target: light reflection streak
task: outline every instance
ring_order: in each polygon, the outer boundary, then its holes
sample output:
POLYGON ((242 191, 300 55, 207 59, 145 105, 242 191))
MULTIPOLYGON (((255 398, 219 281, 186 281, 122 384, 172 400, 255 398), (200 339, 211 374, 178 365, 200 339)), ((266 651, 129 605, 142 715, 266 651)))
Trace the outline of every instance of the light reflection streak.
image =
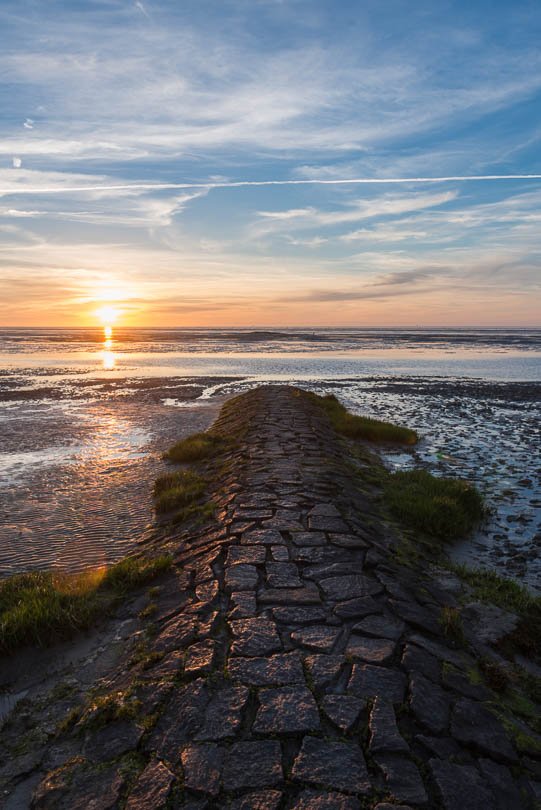
POLYGON ((113 331, 111 326, 104 326, 104 337, 103 348, 101 354, 103 370, 108 371, 114 370, 116 366, 116 355, 113 349, 113 331))

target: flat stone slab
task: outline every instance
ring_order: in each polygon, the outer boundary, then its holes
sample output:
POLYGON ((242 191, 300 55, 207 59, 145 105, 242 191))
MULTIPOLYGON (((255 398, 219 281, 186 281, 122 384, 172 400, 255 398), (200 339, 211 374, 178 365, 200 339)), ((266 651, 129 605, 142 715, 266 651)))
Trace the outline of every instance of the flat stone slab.
POLYGON ((303 625, 314 624, 326 620, 327 612, 323 607, 315 606, 304 606, 296 607, 277 607, 272 610, 272 615, 278 622, 288 625, 303 625))
POLYGON ((127 810, 147 810, 164 806, 169 796, 173 784, 176 778, 174 774, 160 761, 151 761, 138 777, 130 793, 125 806, 127 810))
POLYGON ((321 603, 321 597, 317 586, 310 584, 305 584, 304 587, 294 588, 273 588, 261 589, 256 596, 260 604, 267 605, 296 605, 317 604, 321 603))
POLYGON ((308 525, 310 530, 314 530, 326 532, 347 533, 350 531, 349 527, 343 519, 339 517, 320 515, 313 515, 308 517, 308 525))
POLYGON ((275 734, 292 734, 319 730, 320 724, 318 709, 312 694, 306 687, 296 686, 287 686, 282 688, 261 690, 258 695, 260 704, 254 724, 252 729, 258 733, 275 734))
POLYGON ((321 702, 321 708, 325 716, 338 728, 344 733, 348 733, 353 729, 366 705, 366 701, 360 699, 352 696, 344 695, 336 695, 330 694, 325 696, 321 702))
POLYGON ((299 576, 298 568, 294 563, 284 562, 268 562, 266 566, 267 583, 270 588, 299 588, 303 586, 303 583, 299 576))
POLYGON ((274 529, 263 529, 261 530, 247 531, 242 534, 241 541, 241 545, 284 545, 285 541, 280 532, 274 529))
POLYGON ((371 596, 382 592, 382 586, 375 580, 361 574, 351 574, 340 576, 330 577, 323 579, 320 583, 326 597, 331 600, 336 601, 343 601, 355 598, 371 596))
POLYGON ((315 652, 330 652, 335 644, 341 632, 341 628, 330 627, 322 625, 309 626, 291 633, 291 638, 295 643, 315 652))
POLYGON ((235 800, 235 806, 236 810, 278 810, 282 797, 282 792, 273 790, 268 790, 264 791, 256 791, 245 795, 235 800))
POLYGON ((348 642, 346 651, 346 655, 355 659, 364 661, 375 664, 383 664, 389 662, 393 656, 395 648, 395 642, 389 639, 381 638, 364 637, 352 634, 348 642))
POLYGON ((223 771, 223 786, 226 791, 235 791, 250 788, 259 788, 279 786, 283 779, 281 746, 279 742, 274 740, 265 740, 261 741, 249 741, 236 743, 228 749, 225 759, 223 771))
POLYGON ((360 810, 361 806, 359 802, 356 798, 335 792, 326 792, 311 790, 304 790, 292 806, 292 810, 360 810))
POLYGON ((255 566, 243 563, 239 563, 230 566, 225 569, 225 584, 226 590, 233 591, 241 591, 245 590, 252 591, 256 588, 259 580, 258 572, 255 566))
POLYGON ((408 643, 404 647, 401 663, 404 668, 409 672, 418 672, 427 677, 435 683, 441 683, 441 678, 442 666, 439 660, 429 652, 413 644, 408 643))
POLYGON ((369 792, 371 788, 366 765, 361 748, 355 743, 343 743, 306 736, 303 741, 301 749, 293 765, 292 776, 294 780, 308 784, 324 786, 328 789, 349 793, 360 794, 369 792))
POLYGON ((429 800, 419 771, 415 764, 409 759, 392 755, 379 755, 376 760, 384 775, 385 788, 395 799, 416 804, 424 804, 429 800))
POLYGON ((243 591, 239 592, 235 592, 231 594, 231 608, 229 614, 230 619, 250 618, 255 616, 257 608, 256 598, 254 593, 247 591, 243 591))
POLYGON ((292 653, 277 654, 260 658, 230 658, 228 666, 229 674, 234 679, 251 686, 286 685, 305 682, 302 661, 297 651, 292 653))
POLYGON ((329 686, 331 682, 337 678, 345 662, 344 656, 340 655, 326 655, 325 654, 308 656, 305 659, 305 664, 316 689, 322 690, 329 686))
POLYGON ((443 689, 415 671, 410 677, 410 696, 409 703, 412 711, 418 721, 434 734, 442 734, 449 726, 449 699, 443 689))
POLYGON ((356 534, 337 534, 331 533, 329 536, 330 542, 334 545, 343 548, 364 549, 368 548, 368 543, 356 534))
POLYGON ((235 655, 251 656, 258 657, 282 650, 282 644, 276 629, 274 622, 260 618, 234 620, 228 622, 235 637, 230 651, 235 655))
POLYGON ((220 790, 222 769, 224 757, 224 749, 213 742, 201 745, 188 745, 183 750, 181 756, 184 778, 184 786, 190 790, 210 796, 216 796, 220 790))
POLYGON ((143 733, 142 729, 127 721, 120 720, 106 725, 98 730, 87 733, 83 747, 84 756, 93 762, 102 763, 116 758, 137 747, 143 733))
POLYGON ((369 727, 370 733, 370 751, 374 754, 385 752, 386 753, 409 753, 409 746, 401 735, 398 729, 394 709, 392 704, 383 700, 378 697, 374 701, 370 715, 369 727))
POLYGON ((262 546, 252 546, 234 545, 229 548, 226 563, 227 566, 229 566, 240 563, 256 565, 264 563, 266 558, 266 548, 262 546))
POLYGON ((153 639, 153 650, 157 652, 162 652, 166 653, 185 648, 190 643, 195 640, 197 635, 193 620, 189 617, 180 616, 174 618, 167 623, 155 639, 153 639))
POLYGON ((353 626, 352 630, 361 634, 375 637, 392 639, 393 640, 398 640, 402 634, 405 626, 403 622, 386 616, 376 615, 370 615, 353 626))
POLYGON ((487 810, 496 806, 494 796, 479 772, 475 767, 454 764, 436 759, 431 759, 428 763, 436 788, 445 810, 487 810))
POLYGON ((354 664, 348 685, 348 692, 358 697, 367 699, 377 697, 394 704, 403 702, 406 690, 406 678, 404 674, 398 671, 368 664, 354 664))
POLYGON ((216 657, 216 642, 210 638, 190 646, 186 653, 186 659, 184 669, 185 674, 194 676, 194 675, 207 673, 211 671, 214 665, 216 657))
POLYGON ((306 546, 310 547, 319 546, 327 546, 327 540, 324 532, 315 531, 305 531, 301 532, 292 532, 291 535, 293 543, 297 546, 305 547, 306 546))
POLYGON ((381 609, 372 597, 359 597, 345 601, 341 601, 334 605, 333 612, 342 619, 350 619, 380 613, 381 609))
POLYGON ((204 722, 200 731, 195 737, 196 740, 220 740, 233 737, 240 727, 242 718, 242 712, 247 703, 249 695, 249 689, 243 686, 225 686, 213 695, 207 707, 204 722))
POLYGON ((513 762, 517 762, 517 754, 508 736, 499 720, 490 712, 477 702, 463 698, 456 703, 452 714, 451 725, 451 735, 461 743, 474 746, 483 753, 488 755, 497 760, 513 762))

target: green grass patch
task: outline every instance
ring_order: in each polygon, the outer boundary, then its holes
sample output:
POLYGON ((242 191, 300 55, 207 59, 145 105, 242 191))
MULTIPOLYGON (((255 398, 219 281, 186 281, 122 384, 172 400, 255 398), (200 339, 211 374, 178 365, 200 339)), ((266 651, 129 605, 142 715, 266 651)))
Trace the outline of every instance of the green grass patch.
POLYGON ((164 474, 156 479, 154 486, 154 498, 155 508, 158 513, 164 513, 192 506, 205 493, 206 483, 197 473, 187 470, 183 470, 164 474))
POLYGON ((462 620, 459 608, 445 606, 441 609, 440 622, 444 635, 450 640, 462 645, 466 644, 465 640, 462 620))
POLYGON ((444 540, 456 539, 467 534, 477 525, 484 515, 483 499, 478 490, 467 482, 459 479, 437 478, 425 470, 400 471, 389 476, 384 486, 385 499, 392 513, 407 526, 444 540))
POLYGON ((0 652, 7 653, 23 645, 44 646, 65 639, 90 626, 99 618, 109 613, 125 593, 147 582, 169 568, 172 561, 167 555, 154 558, 128 558, 108 568, 93 569, 77 574, 58 573, 47 571, 17 575, 0 582, 0 652))
POLYGON ((373 443, 386 444, 415 445, 418 441, 418 435, 414 430, 387 422, 351 414, 346 409, 333 394, 321 397, 314 395, 329 417, 332 424, 337 432, 349 438, 356 439, 364 439, 373 443))
POLYGON ((528 612, 532 611, 541 613, 541 597, 534 596, 529 591, 514 580, 503 577, 494 571, 476 568, 469 568, 463 565, 452 565, 451 569, 465 582, 473 588, 475 597, 481 601, 494 604, 506 610, 523 615, 528 612))
POLYGON ((194 462, 214 457, 223 449, 224 441, 221 437, 208 433, 203 432, 194 434, 176 443, 163 454, 164 459, 179 463, 187 463, 194 462))

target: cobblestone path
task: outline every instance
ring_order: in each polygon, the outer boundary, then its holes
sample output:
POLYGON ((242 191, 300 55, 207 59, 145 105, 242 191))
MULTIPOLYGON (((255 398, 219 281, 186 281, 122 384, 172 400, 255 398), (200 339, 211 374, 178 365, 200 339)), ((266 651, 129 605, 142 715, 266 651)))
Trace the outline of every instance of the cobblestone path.
POLYGON ((539 764, 529 755, 517 752, 512 738, 491 709, 494 693, 471 675, 476 663, 470 652, 447 643, 440 626, 441 606, 456 606, 456 579, 418 580, 410 569, 401 568, 390 553, 397 534, 379 518, 375 502, 361 490, 343 448, 316 404, 293 388, 272 386, 244 395, 217 423, 226 436, 246 426, 241 443, 227 455, 222 471, 219 521, 212 531, 179 537, 176 560, 181 574, 168 578, 157 599, 156 632, 149 643, 152 655, 142 664, 124 665, 108 678, 109 690, 122 692, 135 680, 140 715, 118 718, 83 735, 80 750, 72 743, 68 764, 56 762, 35 789, 32 807, 100 810, 111 807, 260 810, 394 810, 423 807, 451 810, 516 810, 535 805, 539 764), (132 771, 125 763, 134 750, 132 771))

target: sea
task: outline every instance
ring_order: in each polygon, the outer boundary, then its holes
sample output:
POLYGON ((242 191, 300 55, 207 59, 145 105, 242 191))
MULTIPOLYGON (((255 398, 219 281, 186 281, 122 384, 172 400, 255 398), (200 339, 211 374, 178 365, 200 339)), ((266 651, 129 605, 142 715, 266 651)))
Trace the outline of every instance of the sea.
POLYGON ((0 329, 0 576, 41 569, 80 570, 88 566, 107 565, 136 550, 154 531, 151 492, 153 478, 163 470, 162 452, 175 440, 211 425, 227 397, 252 387, 273 382, 290 383, 318 393, 333 393, 352 411, 410 426, 418 431, 422 441, 412 450, 380 450, 384 463, 392 470, 425 467, 436 475, 467 478, 485 494, 489 514, 478 532, 447 549, 452 560, 475 567, 492 568, 536 591, 541 587, 541 330, 451 329, 112 329, 19 329, 0 329))

